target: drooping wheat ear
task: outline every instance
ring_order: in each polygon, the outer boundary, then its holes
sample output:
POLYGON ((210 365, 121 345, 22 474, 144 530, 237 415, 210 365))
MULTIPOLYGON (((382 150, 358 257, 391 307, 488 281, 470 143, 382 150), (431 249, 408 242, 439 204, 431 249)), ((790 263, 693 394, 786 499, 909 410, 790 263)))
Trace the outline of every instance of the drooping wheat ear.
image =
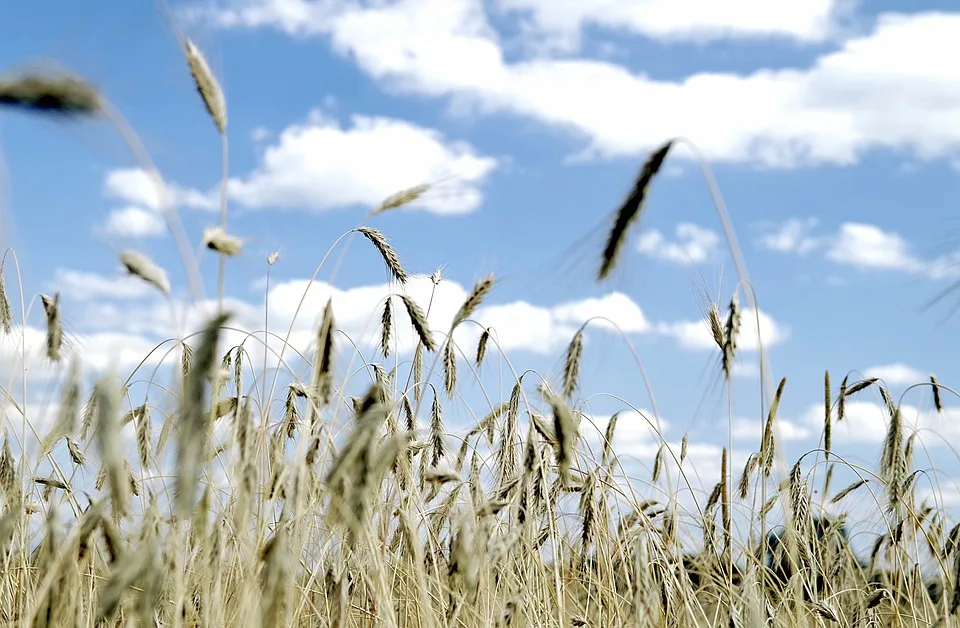
POLYGON ((489 327, 484 329, 479 339, 477 349, 476 360, 476 364, 479 368, 485 356, 487 345, 489 340, 492 328, 489 327))
POLYGON ((189 68, 197 89, 211 118, 220 134, 224 134, 227 124, 227 114, 225 100, 220 86, 213 74, 204 56, 197 46, 187 37, 184 42, 184 51, 189 68))
POLYGON ((838 408, 837 423, 839 424, 845 416, 845 400, 848 394, 847 387, 849 376, 849 374, 844 377, 842 381, 838 397, 838 408))
POLYGON ((715 303, 711 303, 708 309, 707 318, 711 336, 720 351, 723 351, 725 342, 724 327, 718 307, 715 303))
POLYGON ((137 446, 141 467, 144 471, 149 467, 151 459, 152 424, 149 406, 145 403, 142 407, 142 411, 140 412, 135 426, 136 430, 137 446))
POLYGON ((457 378, 457 368, 455 348, 451 338, 449 338, 445 344, 443 360, 444 379, 445 391, 448 397, 452 399, 456 390, 457 378))
POLYGON ((181 341, 181 377, 185 378, 192 367, 194 360, 194 349, 184 341, 181 341))
POLYGON ((521 396, 522 392, 522 378, 519 378, 512 388, 511 394, 508 402, 505 421, 495 455, 496 466, 498 475, 498 485, 501 489, 514 479, 518 471, 519 456, 518 445, 518 422, 521 396))
POLYGON ((583 341, 583 328, 581 327, 576 333, 567 348, 565 359, 563 393, 566 398, 570 399, 578 387, 579 379, 579 368, 582 355, 583 341))
POLYGON ((381 352, 384 358, 389 357, 391 333, 392 329, 392 299, 389 294, 385 301, 381 318, 381 331, 380 346, 381 352))
POLYGON ((242 238, 228 233, 220 226, 205 228, 203 233, 202 240, 204 246, 224 256, 234 256, 242 253, 244 243, 242 238))
POLYGON ((940 393, 940 386, 934 374, 930 374, 930 379, 934 405, 938 413, 943 413, 943 408, 942 401, 940 393))
POLYGON ((868 479, 861 479, 852 483, 840 491, 831 499, 831 503, 835 504, 842 500, 849 495, 861 487, 868 483, 868 479))
POLYGON ((548 399, 553 411, 553 427, 557 442, 557 459, 559 470, 560 480, 563 486, 569 485, 570 479, 570 471, 576 452, 579 426, 571 410, 561 396, 548 392, 548 399))
POLYGON ((442 419, 442 409, 439 399, 439 395, 435 392, 431 409, 430 441, 431 459, 431 466, 436 467, 446 454, 444 435, 444 429, 442 419))
POLYGON ((490 274, 476 283, 473 288, 470 294, 463 303, 455 316, 451 325, 451 334, 461 323, 472 315, 480 305, 485 297, 491 289, 494 283, 494 276, 490 274))
POLYGON ((806 482, 801 473, 801 460, 798 460, 791 469, 788 482, 791 510, 793 514, 794 522, 798 534, 802 535, 806 529, 809 501, 809 496, 806 482))
POLYGON ((81 402, 81 361, 76 357, 72 362, 68 380, 62 392, 60 405, 58 413, 57 430, 58 435, 73 435, 76 431, 81 402))
POLYGON ((724 341, 722 349, 722 367, 728 381, 732 378, 732 374, 734 362, 736 356, 737 344, 741 323, 741 311, 739 301, 738 293, 735 292, 730 302, 728 309, 728 315, 724 330, 724 341))
POLYGON ((900 409, 894 403, 884 387, 880 387, 881 394, 886 403, 888 415, 888 428, 886 437, 884 441, 881 462, 881 475, 887 483, 888 500, 891 509, 896 509, 901 502, 903 482, 906 475, 906 461, 904 457, 904 438, 902 420, 900 409))
POLYGON ((423 350, 426 344, 421 341, 417 345, 415 349, 411 368, 413 380, 414 398, 415 402, 419 404, 422 396, 423 388, 423 350))
POLYGON ((652 483, 656 484, 659 480, 662 472, 664 451, 664 444, 661 444, 658 448, 655 455, 651 478, 652 483))
POLYGON ((72 116, 101 114, 103 110, 103 102, 92 86, 78 76, 64 72, 57 76, 45 76, 31 74, 0 80, 0 104, 40 112, 72 116))
POLYGON ((673 143, 671 139, 650 155, 637 178, 631 191, 618 210, 612 229, 609 235, 602 255, 598 281, 606 279, 615 264, 626 239, 627 232, 632 223, 639 217, 650 185, 654 177, 659 171, 673 143))
POLYGON ((333 386, 333 371, 332 366, 334 347, 334 321, 332 309, 332 299, 329 299, 325 307, 321 324, 318 330, 310 389, 315 397, 311 400, 309 417, 308 421, 312 428, 317 422, 319 409, 325 406, 330 402, 333 386))
POLYGON ((829 460, 832 442, 832 401, 829 371, 825 371, 824 380, 824 439, 825 459, 829 460))
POLYGON ((705 514, 708 513, 714 509, 722 496, 723 484, 722 482, 717 482, 711 491, 704 507, 705 514))
MULTIPOLYGON (((425 315, 421 309, 412 298, 406 295, 401 295, 406 311, 417 334, 421 343, 428 351, 432 352, 436 350, 436 346, 425 315)), ((419 377, 415 375, 417 382, 421 381, 419 377)), ((422 352, 421 355, 421 368, 422 366, 422 352)))
POLYGON ((750 477, 756 469, 758 465, 759 457, 757 454, 751 454, 749 457, 738 482, 738 493, 739 499, 744 500, 748 497, 750 482, 750 477))
POLYGON ((730 506, 730 497, 728 483, 728 479, 730 475, 729 470, 728 452, 726 447, 722 448, 721 463, 721 515, 723 528, 724 544, 725 549, 729 553, 732 549, 731 511, 730 506))
POLYGON ((786 381, 786 378, 782 378, 770 407, 761 442, 760 461, 760 467, 765 477, 770 477, 775 459, 775 440, 774 423, 786 381))
POLYGON ((12 309, 6 293, 5 284, 5 259, 0 265, 0 324, 5 334, 9 335, 12 331, 13 318, 12 309))
POLYGON ((47 295, 40 295, 46 316, 47 320, 47 332, 46 337, 47 355, 50 360, 54 362, 59 362, 61 355, 62 341, 61 314, 60 310, 59 293, 55 293, 52 297, 47 295))
POLYGON ((406 284, 408 276, 401 264, 398 256, 383 234, 376 229, 369 227, 360 227, 356 230, 362 234, 373 244, 380 254, 391 275, 402 285, 406 284))
POLYGON ((67 437, 65 439, 67 444, 69 456, 75 465, 83 467, 86 461, 85 455, 77 442, 73 438, 67 437))
POLYGON ((379 481, 373 477, 374 465, 373 448, 377 434, 389 410, 385 405, 376 401, 384 395, 375 383, 360 404, 365 410, 356 420, 354 429, 330 467, 325 482, 331 502, 328 512, 334 523, 344 523, 354 539, 365 530, 369 520, 367 515, 372 490, 379 486, 379 481))
POLYGON ((175 511, 178 517, 186 519, 193 508, 201 459, 206 449, 209 415, 206 400, 206 386, 214 366, 216 357, 215 353, 222 328, 231 317, 228 313, 220 313, 209 321, 201 333, 200 340, 193 364, 184 381, 179 410, 177 463, 178 467, 175 489, 175 511))
POLYGON ((97 407, 96 428, 97 441, 104 471, 109 482, 112 508, 115 515, 121 517, 127 514, 129 482, 125 476, 120 441, 119 407, 120 393, 113 377, 106 376, 95 385, 94 393, 97 407))
POLYGON ((430 184, 423 183, 406 189, 391 195, 383 201, 372 211, 372 215, 380 214, 389 210, 401 207, 417 200, 431 188, 430 184))
POLYGON ((144 579, 148 575, 153 561, 152 552, 148 551, 133 551, 126 553, 119 557, 109 577, 100 592, 100 603, 97 616, 97 623, 108 623, 113 620, 119 609, 123 597, 126 591, 144 579))
POLYGON ((124 250, 119 257, 121 262, 126 269, 128 273, 138 277, 157 288, 160 292, 166 296, 170 296, 170 283, 166 272, 156 264, 146 255, 137 251, 131 250, 124 250))
POLYGON ((613 441, 618 420, 619 412, 614 414, 613 414, 607 424, 604 435, 604 440, 602 448, 602 454, 601 458, 602 464, 605 467, 613 463, 613 441))

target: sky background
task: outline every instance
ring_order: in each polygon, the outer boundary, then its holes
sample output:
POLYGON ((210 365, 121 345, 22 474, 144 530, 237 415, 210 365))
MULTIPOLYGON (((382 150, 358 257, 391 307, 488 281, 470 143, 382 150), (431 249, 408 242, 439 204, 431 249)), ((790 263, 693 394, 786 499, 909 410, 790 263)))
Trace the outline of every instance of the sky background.
MULTIPOLYGON (((709 191, 687 144, 678 144, 670 154, 613 278, 599 285, 595 279, 602 242, 614 212, 649 152, 671 137, 687 137, 703 153, 722 189, 758 299, 773 383, 788 378, 780 409, 789 462, 817 445, 823 419, 823 371, 830 370, 835 392, 845 374, 882 377, 896 397, 934 372, 944 385, 953 385, 958 323, 951 299, 923 308, 960 276, 960 235, 954 191, 960 166, 960 70, 950 54, 960 36, 960 14, 947 2, 732 0, 722 4, 701 0, 395 0, 236 0, 171 3, 168 22, 153 3, 45 1, 4 6, 0 69, 10 73, 59 61, 93 82, 134 128, 168 183, 195 246, 204 227, 219 223, 220 138, 198 99, 170 23, 198 44, 224 88, 229 114, 230 231, 246 239, 245 254, 229 261, 227 293, 243 328, 262 331, 268 254, 280 252, 270 276, 270 328, 283 334, 291 322, 296 346, 307 349, 319 311, 331 294, 339 327, 359 342, 374 338, 389 279, 377 254, 358 234, 332 251, 298 316, 293 316, 307 282, 337 238, 363 222, 384 231, 414 279, 407 290, 424 307, 431 296, 430 273, 443 268, 430 319, 441 332, 474 282, 492 271, 499 281, 475 319, 493 328, 509 361, 489 361, 476 378, 462 361, 463 395, 444 412, 450 430, 464 427, 509 395, 513 371, 535 370, 557 384, 566 345, 584 320, 601 315, 617 323, 624 335, 590 323, 582 368, 584 411, 602 423, 615 411, 652 408, 632 352, 642 360, 671 444, 689 432, 692 463, 710 488, 733 420, 736 465, 758 448, 761 425, 756 332, 745 325, 730 414, 717 356, 702 318, 709 298, 725 308, 738 281, 709 191), (436 184, 419 203, 367 220, 366 213, 391 193, 422 183, 436 184)), ((186 297, 186 279, 159 212, 158 198, 115 130, 107 122, 65 122, 6 112, 1 116, 3 244, 15 248, 27 303, 31 405, 49 402, 61 371, 42 360, 43 314, 36 293, 62 292, 65 330, 92 367, 103 368, 118 354, 127 371, 173 331, 167 306, 150 288, 122 276, 116 253, 130 247, 148 254, 169 271, 178 303, 186 297)), ((934 468, 945 500, 956 503, 960 465, 949 443, 960 434, 960 402, 946 394, 944 417, 932 414, 929 388, 918 388, 903 398, 905 420, 926 430, 917 466, 934 468)), ((874 469, 886 428, 881 399, 871 390, 848 403, 848 417, 835 433, 835 448, 847 459, 874 469)), ((656 445, 642 418, 620 419, 617 447, 646 482, 656 445)), ((208 297, 216 288, 216 258, 200 256, 208 297)), ((389 362, 410 360, 411 335, 404 329, 389 362)), ((466 357, 474 355, 479 326, 470 326, 458 340, 466 357)), ((16 274, 7 262, 7 289, 16 296, 16 274)), ((15 355, 17 339, 3 339, 4 356, 15 355)))

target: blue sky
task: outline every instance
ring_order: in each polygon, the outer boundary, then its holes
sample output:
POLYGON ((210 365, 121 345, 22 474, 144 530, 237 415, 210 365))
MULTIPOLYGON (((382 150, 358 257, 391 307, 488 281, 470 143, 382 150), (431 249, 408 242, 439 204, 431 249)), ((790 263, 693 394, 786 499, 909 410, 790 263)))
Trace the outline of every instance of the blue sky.
MULTIPOLYGON (((960 72, 947 51, 960 34, 960 15, 948 2, 734 1, 723 5, 701 0, 606 0, 590 3, 531 0, 410 0, 384 1, 224 0, 170 5, 176 26, 204 51, 227 96, 230 149, 230 231, 246 239, 245 253, 228 264, 228 294, 250 329, 262 329, 266 256, 281 252, 272 274, 271 315, 289 321, 306 283, 330 246, 388 194, 423 182, 437 184, 418 204, 368 221, 389 237, 408 270, 425 276, 444 268, 432 322, 442 329, 472 283, 492 271, 501 280, 477 319, 496 328, 515 370, 536 369, 556 381, 566 344, 585 317, 603 315, 617 322, 643 360, 672 443, 686 432, 703 447, 704 483, 713 484, 719 446, 726 444, 727 404, 702 316, 704 295, 727 304, 737 281, 709 192, 686 145, 672 151, 615 276, 600 286, 594 280, 604 230, 648 152, 670 137, 687 136, 704 153, 722 188, 759 300, 774 379, 788 378, 781 408, 790 460, 817 444, 823 373, 829 369, 836 389, 848 370, 884 377, 895 394, 933 373, 950 386, 958 327, 949 300, 926 311, 922 306, 960 276, 960 240, 953 192, 960 166, 960 72)), ((6 112, 0 119, 4 180, 4 245, 17 249, 26 293, 62 291, 66 328, 95 365, 121 347, 127 367, 171 331, 165 304, 119 271, 115 254, 128 247, 146 252, 169 271, 179 298, 185 296, 185 278, 149 187, 124 144, 106 122, 64 123, 6 112)), ((216 194, 220 176, 220 141, 197 97, 176 40, 153 3, 62 2, 5 6, 0 65, 12 72, 56 58, 97 85, 136 130, 169 184, 194 243, 204 227, 217 224, 216 194)), ((295 332, 306 348, 317 312, 333 289, 338 320, 353 336, 374 335, 388 275, 368 244, 358 237, 323 268, 295 332)), ((615 394, 641 410, 651 407, 625 339, 593 324, 588 334, 581 389, 598 419, 626 407, 615 394)), ((733 388, 737 461, 759 445, 756 333, 746 338, 733 388)), ((850 426, 838 430, 836 449, 870 467, 878 459, 884 427, 879 396, 870 392, 851 405, 850 426)), ((929 417, 930 393, 924 388, 907 396, 907 419, 954 438, 960 403, 948 398, 947 418, 929 417)), ((949 495, 958 462, 950 449, 931 437, 929 452, 949 495)), ((453 425, 483 411, 483 390, 467 382, 464 399, 446 414, 453 425)), ((622 436, 623 452, 651 465, 649 439, 638 420, 622 436)), ((512 382, 492 365, 481 375, 490 398, 506 399, 512 382)), ((208 296, 215 286, 215 258, 201 257, 208 296)), ((35 301, 27 331, 42 339, 42 310, 35 301)), ((409 291, 425 302, 433 284, 424 276, 409 291)), ((30 394, 34 403, 52 388, 40 382, 30 394)))

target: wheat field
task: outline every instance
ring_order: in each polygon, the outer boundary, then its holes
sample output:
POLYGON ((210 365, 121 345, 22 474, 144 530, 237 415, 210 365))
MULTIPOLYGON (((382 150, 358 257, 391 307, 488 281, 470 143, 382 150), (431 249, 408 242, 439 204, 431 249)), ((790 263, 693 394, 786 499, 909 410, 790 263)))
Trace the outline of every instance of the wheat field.
MULTIPOLYGON (((232 256, 244 254, 244 240, 229 231, 225 165, 219 225, 189 235, 169 201, 163 214, 188 278, 188 292, 205 317, 194 333, 177 335, 160 366, 86 380, 84 363, 68 358, 58 295, 40 295, 46 322, 46 359, 62 370, 54 428, 37 434, 22 390, 7 387, 0 469, 0 621, 9 626, 237 626, 386 627, 937 626, 955 626, 960 599, 960 526, 916 498, 915 439, 882 381, 843 378, 838 387, 824 374, 822 446, 796 461, 785 461, 778 435, 778 407, 786 381, 763 395, 762 437, 743 468, 735 468, 724 448, 718 476, 690 507, 677 496, 691 481, 677 469, 687 456, 687 438, 677 445, 660 438, 648 482, 662 488, 660 501, 639 497, 611 445, 618 417, 609 420, 596 451, 587 446, 580 379, 585 329, 573 335, 563 356, 563 376, 552 382, 516 367, 509 394, 475 413, 480 418, 465 435, 454 437, 444 428, 444 409, 476 367, 501 358, 492 330, 484 330, 476 347, 460 346, 453 341, 497 283, 493 274, 477 282, 447 329, 430 329, 428 307, 403 291, 410 276, 384 233, 364 224, 344 236, 362 237, 389 270, 395 292, 372 317, 380 322, 380 355, 365 357, 363 378, 337 378, 352 343, 339 332, 332 301, 318 318, 305 377, 261 369, 244 344, 226 346, 225 331, 233 328, 223 281, 232 256), (844 419, 846 401, 867 392, 881 395, 887 410, 887 430, 877 470, 851 466, 832 448, 831 429, 844 419), (883 527, 867 553, 854 549, 845 514, 824 509, 857 494, 866 495, 883 527), (217 297, 206 299, 191 242, 196 240, 219 257, 217 297), (409 321, 417 344, 410 363, 389 361, 399 320, 409 321), (34 453, 23 447, 29 434, 40 444, 34 453), (132 450, 125 450, 124 429, 134 434, 132 450), (815 498, 810 464, 820 472, 815 498)), ((103 118, 110 121, 164 197, 164 179, 121 114, 80 77, 61 72, 25 74, 0 80, 0 105, 63 118, 103 118)), ((744 316, 740 300, 757 309, 744 264, 718 192, 714 195, 741 281, 728 303, 712 303, 705 314, 724 379, 729 381, 742 332, 760 322, 744 316)), ((597 282, 611 274, 665 159, 686 141, 669 140, 651 154, 615 212, 598 264, 597 282)), ((227 150, 227 102, 200 49, 187 38, 180 46, 200 99, 227 150)), ((181 327, 168 272, 140 251, 126 249, 117 256, 122 266, 171 302, 171 329, 181 327)), ((24 322, 11 304, 16 274, 15 253, 7 250, 0 275, 0 316, 5 342, 16 344, 24 322)), ((399 191, 370 212, 369 220, 429 193, 429 185, 399 191)), ((932 377, 924 385, 938 411, 950 390, 932 377)), ((261 342, 264 330, 244 330, 249 343, 261 342)))

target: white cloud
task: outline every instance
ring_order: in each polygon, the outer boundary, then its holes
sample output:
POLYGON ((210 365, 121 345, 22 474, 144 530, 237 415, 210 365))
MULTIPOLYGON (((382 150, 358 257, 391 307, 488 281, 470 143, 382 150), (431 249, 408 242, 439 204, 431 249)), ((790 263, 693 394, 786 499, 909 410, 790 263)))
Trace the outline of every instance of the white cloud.
MULTIPOLYGON (((261 0, 241 3, 214 16, 222 27, 273 27, 295 35, 328 35, 335 51, 354 60, 367 74, 396 90, 474 103, 477 112, 516 114, 571 131, 589 140, 585 153, 600 156, 632 156, 647 151, 669 137, 684 136, 693 139, 709 159, 758 163, 778 167, 826 163, 843 165, 855 163, 865 151, 880 149, 901 150, 921 159, 955 157, 960 146, 960 68, 944 53, 960 35, 960 13, 880 14, 870 32, 848 40, 804 68, 758 69, 748 74, 703 72, 675 80, 658 80, 609 62, 596 60, 536 58, 507 61, 499 35, 488 22, 482 0, 406 0, 368 5, 353 1, 327 4, 293 0, 261 0)), ((750 24, 755 31, 787 28, 811 36, 823 31, 830 8, 823 0, 812 3, 767 3, 749 19, 734 17, 755 4, 739 1, 730 23, 750 24)), ((561 8, 543 8, 542 16, 570 16, 569 24, 604 14, 566 1, 561 8)), ((637 19, 621 14, 613 20, 638 26, 661 23, 664 15, 637 11, 637 19)), ((702 11, 701 33, 710 23, 725 4, 702 11)), ((687 2, 676 8, 663 0, 669 14, 679 16, 687 2)))
MULTIPOLYGON (((858 399, 848 399, 845 404, 844 418, 841 422, 834 411, 832 432, 834 441, 840 443, 878 444, 885 440, 888 424, 888 416, 886 408, 882 403, 858 399)), ((942 446, 960 437, 960 407, 946 407, 942 415, 931 409, 924 409, 908 404, 900 404, 900 413, 907 435, 911 434, 914 430, 924 430, 917 439, 926 446, 942 446)), ((812 405, 802 415, 799 423, 818 431, 822 429, 824 420, 824 411, 822 403, 812 405)))
MULTIPOLYGON (((670 428, 670 423, 661 417, 660 428, 664 431, 658 435, 656 418, 653 412, 645 409, 638 412, 630 410, 617 413, 617 420, 614 430, 612 448, 617 455, 627 455, 641 457, 652 447, 654 452, 659 447, 670 428)), ((605 435, 613 414, 604 416, 596 415, 584 416, 581 421, 580 434, 589 446, 594 455, 599 459, 602 451, 605 435)))
POLYGON ((553 308, 555 318, 562 323, 578 326, 590 319, 596 319, 590 324, 602 327, 609 327, 611 323, 625 333, 645 333, 651 330, 651 325, 644 315, 640 307, 628 296, 621 292, 614 292, 599 298, 589 298, 558 305, 553 308))
POLYGON ((719 251, 720 236, 715 232, 691 223, 679 223, 676 228, 677 241, 670 241, 658 230, 650 230, 640 234, 636 244, 638 252, 652 257, 679 264, 692 263, 697 264, 705 262, 714 257, 719 251))
POLYGON ((758 242, 763 248, 779 252, 804 254, 818 247, 821 241, 808 235, 819 221, 814 217, 802 220, 794 218, 787 221, 775 231, 764 234, 760 237, 758 242))
POLYGON ((93 301, 103 299, 110 299, 119 300, 143 298, 155 294, 157 290, 141 279, 126 275, 108 277, 101 274, 61 268, 55 272, 55 279, 51 283, 51 287, 67 297, 82 301, 93 301))
POLYGON ((134 206, 128 206, 110 212, 104 225, 104 230, 107 234, 135 238, 142 238, 162 235, 166 229, 165 222, 159 214, 153 211, 134 206))
POLYGON ((482 196, 478 187, 497 165, 496 159, 479 155, 465 142, 447 142, 440 133, 404 121, 379 117, 353 116, 351 128, 345 128, 315 112, 310 123, 293 125, 283 131, 276 142, 265 150, 259 167, 249 175, 230 181, 230 194, 239 203, 247 207, 303 208, 318 211, 354 204, 374 206, 396 192, 449 175, 450 179, 442 183, 443 194, 427 194, 410 206, 438 213, 460 213, 472 211, 479 206, 482 196))
MULTIPOLYGON (((738 418, 733 420, 732 431, 733 438, 759 442, 764 426, 763 422, 757 418, 752 419, 738 418)), ((782 419, 778 419, 781 438, 786 441, 803 440, 815 435, 808 426, 782 419)))
POLYGON ((837 263, 853 266, 862 269, 892 269, 910 272, 922 272, 924 264, 909 253, 909 246, 899 234, 885 231, 874 225, 859 223, 845 223, 840 226, 839 232, 827 251, 826 256, 837 263))
MULTIPOLYGON (((289 126, 281 132, 275 142, 264 149, 258 166, 245 176, 230 178, 227 193, 236 204, 249 208, 305 209, 318 212, 356 204, 372 208, 393 194, 426 183, 432 188, 406 207, 442 214, 466 213, 477 209, 482 201, 481 186, 498 164, 495 158, 480 155, 466 142, 448 141, 438 132, 405 121, 381 117, 353 116, 349 127, 344 127, 315 110, 306 122, 289 126)), ((150 177, 142 170, 121 169, 108 173, 105 185, 106 195, 154 209, 160 208, 160 198, 150 177)), ((167 188, 174 205, 213 210, 219 206, 219 187, 204 192, 167 183, 167 188)))
MULTIPOLYGON (((741 318, 742 322, 738 348, 743 351, 757 351, 761 338, 764 346, 768 348, 785 341, 789 336, 789 329, 778 323, 768 314, 760 310, 759 315, 751 308, 743 308, 741 318), (758 328, 757 323, 758 317, 760 334, 756 333, 758 328)), ((703 321, 686 321, 674 323, 659 323, 658 332, 676 338, 683 348, 694 350, 710 350, 716 348, 716 344, 705 320, 703 321)))
MULTIPOLYGON (((548 306, 519 301, 482 305, 471 318, 479 324, 461 324, 454 339, 465 353, 472 354, 483 328, 492 328, 492 339, 504 352, 521 351, 549 354, 562 350, 577 331, 588 320, 587 338, 596 333, 609 333, 615 324, 623 333, 673 337, 685 348, 700 349, 711 348, 709 334, 687 328, 703 328, 701 323, 651 323, 639 306, 624 293, 615 292, 602 296, 567 301, 548 306)), ((112 278, 75 271, 59 271, 59 286, 82 302, 72 316, 91 332, 82 348, 96 352, 128 340, 133 353, 151 349, 161 340, 177 334, 168 303, 152 294, 150 287, 126 277, 112 278), (143 296, 153 297, 151 301, 129 302, 143 296)), ((327 300, 331 299, 337 326, 367 353, 380 342, 379 324, 384 300, 397 289, 395 285, 380 284, 341 289, 326 283, 289 280, 272 284, 269 296, 270 331, 284 338, 289 330, 291 347, 302 353, 308 351, 327 300)), ((456 312, 468 295, 466 287, 445 278, 436 286, 429 276, 412 276, 404 291, 425 310, 437 344, 442 342, 456 312)), ((394 352, 407 355, 415 347, 416 337, 401 300, 393 296, 394 352)), ((264 317, 263 304, 229 299, 226 307, 235 314, 232 325, 242 330, 262 331, 264 317)), ((246 342, 253 359, 259 363, 263 355, 262 334, 248 340, 245 333, 232 332, 227 342, 246 342)), ((787 334, 768 314, 761 314, 767 344, 774 344, 785 340, 787 334)), ((187 330, 197 330, 214 308, 210 301, 191 311, 185 323, 187 330)), ((749 340, 750 311, 744 313, 743 349, 750 351, 757 344, 749 340)), ((278 338, 270 340, 270 352, 279 352, 283 341, 278 338)), ((90 358, 99 364, 106 358, 90 358)))
POLYGON ((166 201, 175 206, 183 206, 211 210, 218 207, 219 199, 215 193, 206 194, 165 181, 161 183, 156 181, 144 170, 137 168, 122 168, 109 171, 104 180, 103 191, 106 197, 120 199, 138 207, 143 207, 157 211, 163 208, 163 192, 167 195, 166 201))
POLYGON ((866 378, 880 378, 887 386, 910 386, 915 384, 924 383, 930 379, 927 375, 903 363, 894 363, 892 364, 876 366, 868 369, 863 373, 866 378))
POLYGON ((708 0, 597 0, 587 3, 570 0, 498 0, 495 4, 502 10, 521 11, 530 16, 528 30, 566 41, 572 46, 578 43, 579 34, 586 26, 596 26, 635 33, 658 39, 685 39, 704 40, 745 37, 751 38, 784 37, 805 41, 818 41, 832 33, 834 20, 842 7, 835 0, 811 0, 807 2, 756 0, 736 0, 722 4, 708 0))
POLYGON ((800 220, 792 218, 775 231, 762 235, 758 243, 765 248, 779 252, 804 254, 820 248, 828 260, 844 266, 850 266, 860 270, 887 270, 903 272, 935 279, 960 276, 960 252, 931 259, 918 258, 911 250, 910 244, 898 233, 884 230, 875 224, 848 222, 842 223, 835 234, 813 236, 810 232, 816 223, 815 219, 800 220))

